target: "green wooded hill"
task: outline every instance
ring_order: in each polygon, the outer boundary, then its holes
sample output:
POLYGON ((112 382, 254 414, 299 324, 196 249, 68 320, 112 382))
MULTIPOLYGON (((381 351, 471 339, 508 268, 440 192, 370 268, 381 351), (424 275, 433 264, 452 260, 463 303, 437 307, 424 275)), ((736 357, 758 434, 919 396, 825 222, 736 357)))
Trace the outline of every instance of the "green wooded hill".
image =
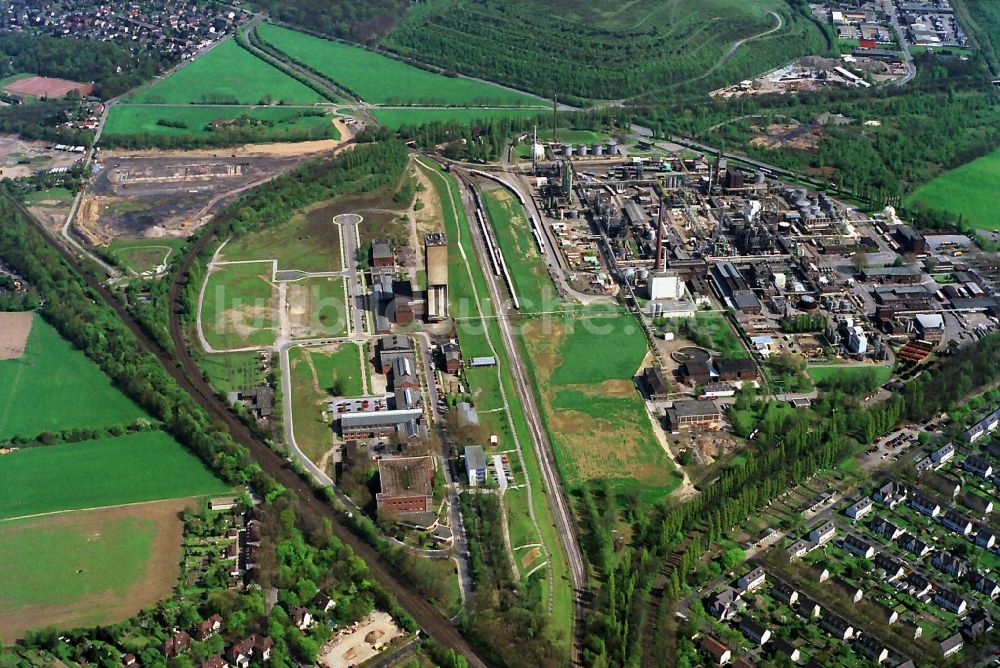
POLYGON ((258 0, 258 5, 273 10, 272 17, 313 32, 368 41, 403 55, 449 70, 495 81, 547 97, 556 94, 565 99, 620 99, 672 92, 702 92, 760 73, 801 56, 827 52, 831 46, 826 32, 813 21, 806 5, 798 0, 637 0, 625 4, 606 0, 429 0, 401 10, 393 0, 365 3, 364 11, 348 8, 345 0, 319 3, 314 0, 295 0, 280 3, 258 0))

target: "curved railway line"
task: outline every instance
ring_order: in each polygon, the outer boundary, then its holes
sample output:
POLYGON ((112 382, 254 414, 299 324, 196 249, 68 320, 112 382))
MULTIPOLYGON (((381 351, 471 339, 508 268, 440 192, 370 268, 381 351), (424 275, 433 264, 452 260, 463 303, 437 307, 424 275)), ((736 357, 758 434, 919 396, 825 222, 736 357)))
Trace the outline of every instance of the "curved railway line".
MULTIPOLYGON (((190 248, 174 277, 169 291, 170 311, 170 334, 176 350, 176 359, 160 348, 137 323, 110 290, 85 269, 79 257, 60 243, 18 202, 4 193, 15 205, 21 214, 48 240, 53 247, 83 278, 89 287, 100 295, 137 339, 140 345, 157 358, 174 380, 197 401, 213 420, 223 424, 236 442, 247 448, 252 459, 269 475, 282 485, 296 493, 304 506, 317 515, 328 518, 331 522, 334 535, 365 561, 374 579, 394 594, 402 608, 413 617, 422 631, 442 644, 453 648, 467 658, 470 666, 484 668, 488 665, 449 620, 396 575, 396 569, 351 530, 342 524, 338 513, 317 495, 316 491, 291 468, 289 463, 260 440, 224 403, 207 382, 188 350, 179 314, 184 311, 182 278, 187 275, 199 254, 214 236, 214 231, 225 218, 221 216, 209 223, 210 227, 190 248)), ((340 146, 355 143, 353 138, 340 146)))

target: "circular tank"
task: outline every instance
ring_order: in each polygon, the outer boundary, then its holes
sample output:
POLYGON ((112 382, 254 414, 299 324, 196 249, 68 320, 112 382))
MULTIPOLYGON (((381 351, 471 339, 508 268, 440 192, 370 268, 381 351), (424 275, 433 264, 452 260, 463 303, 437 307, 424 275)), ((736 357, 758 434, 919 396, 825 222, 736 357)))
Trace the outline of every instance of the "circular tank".
POLYGON ((569 157, 573 155, 573 147, 570 145, 565 145, 562 149, 562 155, 565 157, 569 157))
POLYGON ((576 210, 571 210, 567 211, 567 217, 570 219, 577 219, 578 217, 578 211, 576 210))
POLYGON ((805 295, 800 299, 799 307, 803 310, 812 310, 816 309, 818 305, 816 300, 814 296, 809 295, 805 295))
POLYGON ((644 267, 640 267, 637 272, 639 280, 647 280, 649 273, 648 269, 644 267))
POLYGON ((605 151, 604 145, 595 143, 592 147, 592 151, 593 155, 598 156, 603 156, 605 151))
POLYGON ((576 155, 580 156, 584 156, 588 155, 589 147, 583 144, 581 144, 576 147, 576 155))

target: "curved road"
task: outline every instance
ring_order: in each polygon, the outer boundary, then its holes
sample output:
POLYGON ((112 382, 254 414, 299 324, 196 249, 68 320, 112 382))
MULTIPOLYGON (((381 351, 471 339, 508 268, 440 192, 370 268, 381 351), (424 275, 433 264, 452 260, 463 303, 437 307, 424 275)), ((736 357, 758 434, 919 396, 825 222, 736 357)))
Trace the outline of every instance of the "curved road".
MULTIPOLYGON (((196 258, 213 236, 210 232, 203 234, 186 255, 170 289, 170 334, 176 350, 177 359, 162 350, 144 331, 103 283, 90 274, 75 253, 60 243, 22 206, 13 199, 9 198, 22 214, 66 261, 78 271, 88 286, 104 300, 136 338, 139 345, 155 356, 174 379, 216 422, 224 425, 236 442, 247 448, 253 461, 280 484, 296 493, 305 509, 330 520, 334 535, 367 563, 372 577, 394 594, 402 608, 410 614, 425 633, 444 645, 453 648, 467 658, 470 666, 481 668, 488 666, 472 646, 444 616, 398 576, 395 568, 343 523, 340 515, 303 480, 282 457, 268 447, 231 411, 204 379, 201 371, 188 351, 180 316, 185 309, 183 301, 183 277, 187 276, 196 258)), ((219 217, 209 225, 216 228, 224 218, 219 217)))

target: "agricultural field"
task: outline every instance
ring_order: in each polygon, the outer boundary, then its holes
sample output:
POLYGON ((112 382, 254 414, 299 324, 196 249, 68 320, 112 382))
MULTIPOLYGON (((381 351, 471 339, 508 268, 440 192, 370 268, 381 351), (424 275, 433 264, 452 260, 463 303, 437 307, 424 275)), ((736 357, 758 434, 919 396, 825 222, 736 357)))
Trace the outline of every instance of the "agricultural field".
POLYGON ((679 0, 672 2, 653 0, 619 3, 607 1, 560 0, 555 6, 524 0, 457 0, 416 4, 382 43, 398 53, 470 75, 496 79, 506 84, 547 96, 553 93, 593 99, 619 99, 666 91, 680 86, 692 90, 710 90, 722 82, 733 83, 803 56, 821 53, 829 49, 820 30, 783 0, 679 0))
POLYGON ((906 206, 922 205, 933 210, 941 210, 960 216, 968 227, 989 230, 1000 230, 1000 213, 996 205, 997 185, 1000 181, 1000 149, 945 173, 915 191, 904 200, 906 206))
POLYGON ((0 520, 62 511, 220 493, 230 490, 196 458, 164 432, 143 432, 125 436, 74 443, 21 449, 1 456, 3 462, 0 489, 0 520))
MULTIPOLYGON (((32 320, 23 354, 10 359, 0 359, 0 440, 19 436, 32 438, 46 431, 56 432, 74 428, 101 428, 117 425, 127 425, 145 416, 143 411, 115 387, 96 365, 40 317, 36 315, 32 320)), ((4 336, 12 332, 5 328, 4 336)))
POLYGON ((433 73, 359 47, 315 37, 270 24, 263 24, 257 28, 258 35, 266 42, 292 59, 319 73, 367 102, 381 104, 422 104, 436 106, 545 106, 545 102, 533 97, 476 81, 433 73))
POLYGON ((499 187, 483 191, 483 199, 517 292, 523 311, 544 310, 558 302, 558 296, 553 285, 543 258, 531 230, 523 208, 508 190, 499 187))
POLYGON ((207 53, 162 79, 125 97, 124 102, 133 103, 184 105, 189 104, 259 105, 281 104, 290 105, 308 105, 327 102, 322 96, 239 46, 234 40, 230 39, 218 44, 207 53))
POLYGON ((227 262, 277 259, 279 270, 298 270, 308 272, 330 272, 343 270, 343 266, 339 226, 332 222, 334 217, 348 210, 339 202, 322 203, 296 213, 288 223, 275 227, 269 227, 237 238, 225 245, 219 259, 227 262))
POLYGON ((218 350, 273 345, 277 335, 277 291, 272 283, 272 262, 263 261, 244 264, 219 265, 208 277, 201 310, 203 334, 209 345, 218 350))
POLYGON ((107 248, 108 253, 113 256, 117 264, 135 273, 153 272, 161 265, 169 263, 170 258, 186 244, 186 239, 170 238, 161 239, 115 240, 107 248))
POLYGON ((183 527, 179 514, 193 504, 192 499, 176 499, 115 508, 57 514, 44 517, 0 522, 0 559, 5 566, 0 572, 0 641, 11 642, 28 629, 54 624, 66 628, 116 622, 169 595, 178 581, 183 527))
POLYGON ((631 316, 623 312, 589 317, 548 321, 531 321, 523 327, 521 340, 531 362, 530 368, 562 477, 570 489, 581 487, 595 479, 606 479, 616 493, 636 493, 647 502, 655 501, 670 493, 681 480, 654 432, 644 404, 633 381, 648 351, 645 340, 631 316))
POLYGON ((408 125, 418 126, 435 122, 447 123, 452 122, 464 125, 468 125, 480 122, 485 123, 491 120, 503 118, 534 118, 540 115, 551 116, 551 112, 540 109, 489 109, 467 108, 449 108, 431 109, 421 108, 407 109, 397 108, 395 109, 373 109, 370 113, 382 125, 393 130, 397 130, 403 126, 408 125))
POLYGON ((318 110, 276 107, 207 107, 194 105, 174 106, 153 106, 122 104, 113 106, 110 110, 103 134, 112 140, 117 136, 149 135, 153 136, 207 138, 224 134, 229 127, 213 128, 212 124, 218 121, 235 123, 234 129, 252 129, 259 132, 261 141, 297 140, 306 135, 316 139, 326 138, 339 139, 340 135, 329 114, 318 110))

